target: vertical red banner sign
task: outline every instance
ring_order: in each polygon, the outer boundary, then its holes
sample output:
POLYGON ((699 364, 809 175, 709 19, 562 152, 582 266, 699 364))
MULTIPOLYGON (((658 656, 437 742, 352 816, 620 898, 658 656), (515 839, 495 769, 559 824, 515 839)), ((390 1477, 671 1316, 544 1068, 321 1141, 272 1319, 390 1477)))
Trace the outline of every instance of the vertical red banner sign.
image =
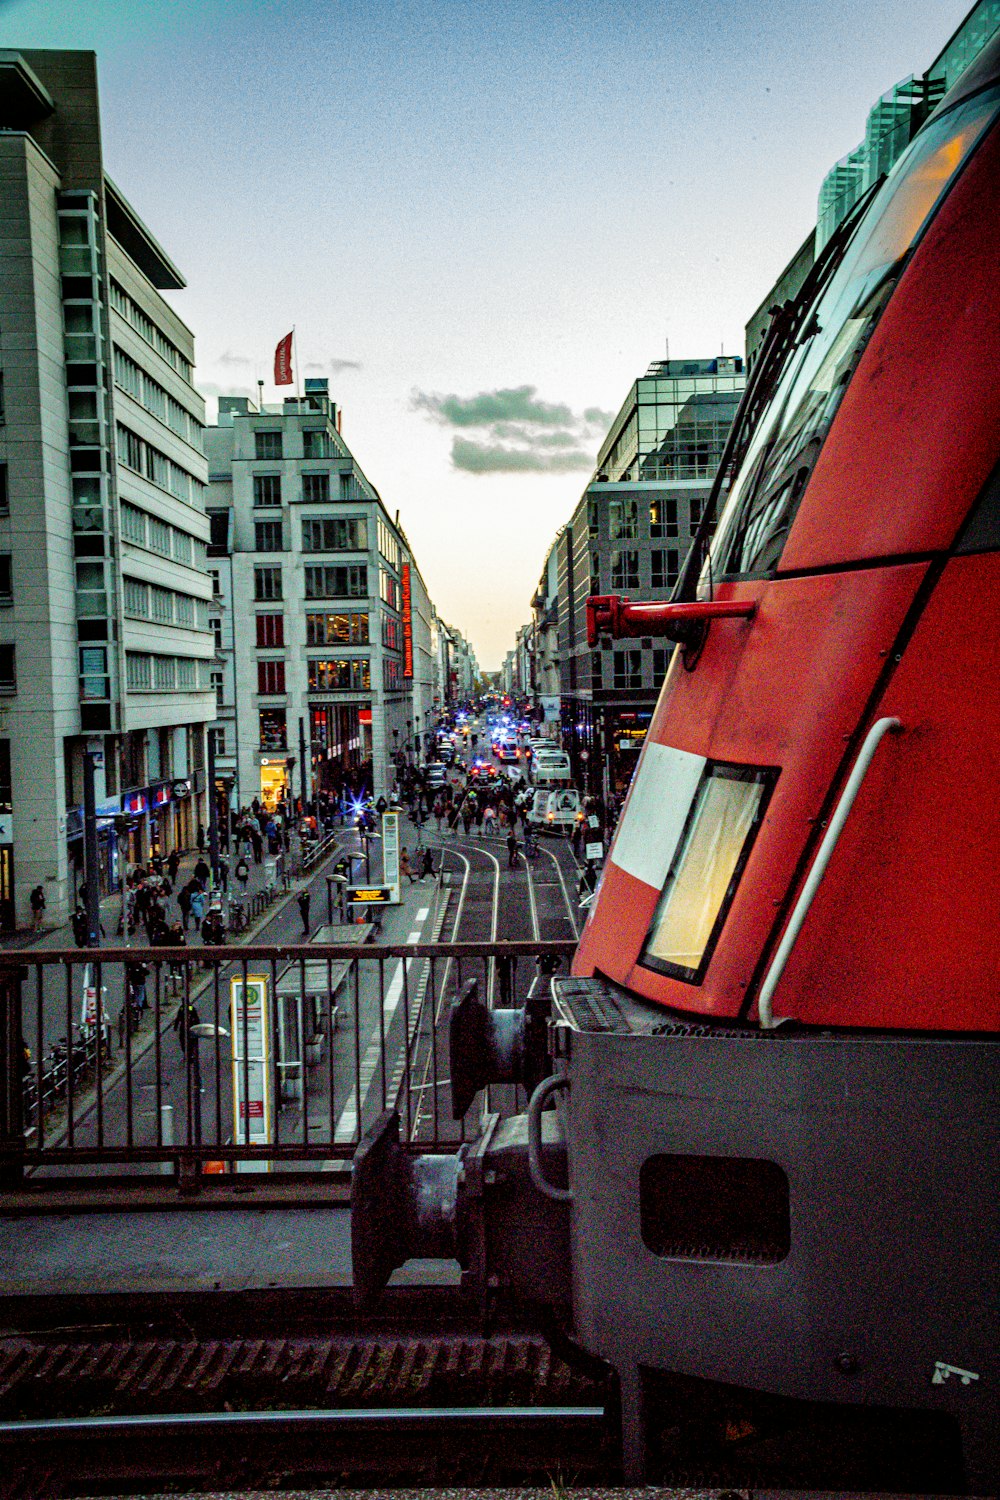
POLYGON ((293 384, 292 355, 293 332, 289 332, 278 344, 275 351, 274 368, 274 385, 293 384))
POLYGON ((413 678, 413 646, 411 592, 411 575, 410 564, 404 562, 402 566, 403 645, 404 649, 403 676, 407 678, 413 678))

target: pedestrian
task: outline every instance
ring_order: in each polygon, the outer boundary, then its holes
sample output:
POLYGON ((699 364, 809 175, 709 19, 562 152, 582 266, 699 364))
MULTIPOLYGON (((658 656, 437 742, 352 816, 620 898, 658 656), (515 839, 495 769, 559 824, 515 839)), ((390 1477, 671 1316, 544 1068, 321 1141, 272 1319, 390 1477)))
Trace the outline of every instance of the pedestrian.
POLYGON ((183 924, 183 930, 187 931, 191 910, 191 883, 188 882, 178 890, 177 900, 183 924))
POLYGON ((304 935, 308 938, 310 930, 310 905, 311 897, 308 889, 303 889, 299 894, 297 898, 297 902, 300 912, 302 918, 304 935))
POLYGON ((225 946, 226 933, 221 911, 218 907, 211 907, 201 924, 201 935, 204 944, 211 946, 225 946))
POLYGON ((582 899, 590 895, 595 891, 597 883, 597 873, 593 860, 588 860, 580 876, 578 884, 578 896, 582 899))
POLYGON ((425 847, 422 852, 419 878, 422 882, 426 875, 433 878, 435 874, 432 851, 429 847, 425 847))
POLYGON ((71 920, 75 945, 79 948, 84 948, 88 946, 88 921, 86 912, 82 905, 78 904, 73 913, 71 920))
POLYGON ((219 884, 223 893, 228 894, 229 871, 228 860, 224 857, 220 857, 218 864, 219 884))
POLYGON ((205 913, 206 893, 197 882, 192 881, 192 887, 190 897, 190 911, 197 927, 201 925, 205 913))
POLYGON ((176 887, 179 866, 180 862, 180 855, 178 851, 174 849, 168 857, 167 862, 167 871, 169 879, 172 885, 176 887))
POLYGON ((400 875, 408 878, 411 884, 415 882, 418 877, 414 873, 411 866, 410 857, 407 848, 403 847, 400 853, 399 862, 400 875))
POLYGON ((208 883, 211 872, 210 867, 202 854, 197 862, 193 870, 193 877, 203 886, 207 888, 208 883))
POLYGON ((182 1003, 179 1007, 173 1023, 173 1028, 178 1034, 178 1040, 181 1052, 186 1055, 188 1038, 192 1027, 200 1024, 200 1017, 196 1006, 191 999, 186 1004, 182 1003))
POLYGON ((150 967, 140 960, 127 962, 125 966, 126 998, 130 1004, 136 1016, 147 1007, 146 983, 150 967))
POLYGON ((250 872, 248 862, 245 855, 241 855, 236 865, 234 873, 236 878, 245 894, 250 872))
POLYGON ((496 811, 491 801, 486 807, 483 814, 484 828, 484 835, 492 837, 495 831, 496 823, 496 811))
POLYGON ((206 837, 204 826, 199 823, 197 831, 196 842, 199 852, 203 853, 205 849, 206 837))
POLYGON ((508 865, 509 869, 514 869, 518 867, 518 840, 512 827, 507 835, 508 861, 508 865))
POLYGON ((30 891, 29 902, 31 911, 32 929, 36 931, 41 930, 43 920, 46 907, 46 899, 42 885, 38 885, 30 891))
POLYGON ((585 825, 581 816, 575 820, 571 836, 572 849, 575 857, 579 859, 581 855, 585 836, 585 825))
POLYGON ((259 829, 256 825, 252 825, 250 830, 254 863, 261 864, 263 856, 263 839, 259 829))

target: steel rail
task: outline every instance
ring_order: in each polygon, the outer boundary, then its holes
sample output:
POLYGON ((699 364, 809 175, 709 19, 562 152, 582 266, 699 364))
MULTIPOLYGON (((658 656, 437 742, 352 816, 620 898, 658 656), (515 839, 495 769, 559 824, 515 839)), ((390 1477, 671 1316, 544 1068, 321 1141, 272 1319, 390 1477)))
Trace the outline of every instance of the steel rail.
POLYGON ((282 1410, 277 1411, 170 1413, 28 1419, 0 1422, 0 1446, 18 1442, 66 1438, 102 1439, 119 1431, 130 1436, 205 1428, 226 1429, 246 1427, 307 1426, 369 1427, 375 1425, 445 1426, 460 1422, 478 1425, 562 1421, 602 1422, 607 1414, 603 1406, 473 1406, 465 1407, 409 1407, 282 1410))

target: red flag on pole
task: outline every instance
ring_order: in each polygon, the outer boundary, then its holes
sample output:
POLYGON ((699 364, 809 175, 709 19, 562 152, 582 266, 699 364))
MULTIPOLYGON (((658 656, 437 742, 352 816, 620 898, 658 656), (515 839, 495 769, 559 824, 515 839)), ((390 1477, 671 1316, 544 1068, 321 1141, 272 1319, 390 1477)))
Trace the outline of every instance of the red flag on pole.
POLYGON ((292 351, 293 333, 289 332, 278 344, 275 351, 274 368, 274 385, 280 385, 293 384, 292 361, 292 351))

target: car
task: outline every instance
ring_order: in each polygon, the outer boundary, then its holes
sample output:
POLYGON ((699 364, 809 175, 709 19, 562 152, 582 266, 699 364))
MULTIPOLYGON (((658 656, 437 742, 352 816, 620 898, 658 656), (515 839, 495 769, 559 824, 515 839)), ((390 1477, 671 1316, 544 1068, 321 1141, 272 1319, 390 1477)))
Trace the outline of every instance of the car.
POLYGON ((475 778, 481 780, 492 780, 497 778, 500 774, 497 766, 478 757, 469 768, 468 774, 470 778, 475 778))
POLYGON ((497 742, 494 747, 494 752, 498 760, 502 762, 515 761, 519 759, 520 753, 515 736, 508 733, 497 742))
POLYGON ((427 786, 436 788, 445 785, 447 778, 447 771, 445 765, 438 760, 427 764, 425 768, 425 777, 427 786))

